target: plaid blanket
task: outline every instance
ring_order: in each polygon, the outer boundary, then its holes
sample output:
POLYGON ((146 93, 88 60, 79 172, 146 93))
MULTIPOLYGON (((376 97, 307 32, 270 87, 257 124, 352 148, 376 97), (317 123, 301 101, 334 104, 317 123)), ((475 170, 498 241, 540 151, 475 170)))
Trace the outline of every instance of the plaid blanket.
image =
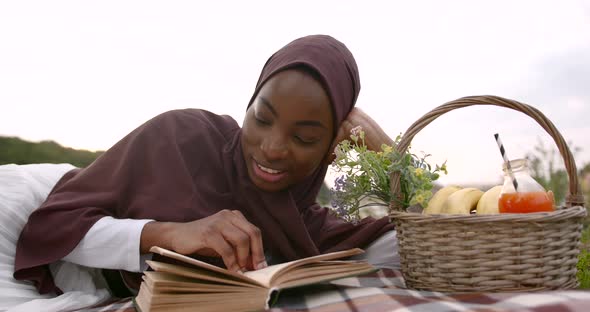
MULTIPOLYGON (((326 312, 345 311, 405 311, 409 312, 432 311, 526 311, 534 312, 549 311, 553 312, 568 311, 590 311, 590 291, 573 290, 525 293, 478 293, 448 294, 436 292, 418 291, 406 289, 400 272, 386 269, 382 269, 374 273, 358 277, 341 279, 333 282, 309 287, 287 290, 280 294, 278 302, 269 312, 308 311, 326 312)), ((84 310, 84 311, 119 312, 135 312, 131 297, 84 310)))

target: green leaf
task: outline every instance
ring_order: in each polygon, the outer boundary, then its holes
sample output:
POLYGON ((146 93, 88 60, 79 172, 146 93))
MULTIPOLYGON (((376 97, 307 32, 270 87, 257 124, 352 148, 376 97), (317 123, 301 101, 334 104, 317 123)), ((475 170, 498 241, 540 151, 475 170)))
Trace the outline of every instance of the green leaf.
POLYGON ((357 137, 352 137, 353 141, 343 141, 337 146, 338 156, 334 163, 335 169, 346 177, 345 184, 331 191, 335 199, 335 209, 345 220, 356 220, 360 207, 368 205, 369 201, 387 205, 392 199, 400 202, 403 208, 411 204, 418 203, 425 206, 432 195, 433 180, 437 180, 446 167, 445 163, 433 166, 428 163, 426 158, 431 154, 422 153, 422 158, 410 152, 410 147, 404 154, 397 151, 393 146, 398 146, 401 139, 400 134, 392 146, 382 145, 381 151, 377 152, 368 150, 364 142, 365 136, 362 130, 357 137), (390 192, 390 176, 392 172, 399 172, 400 178, 400 200, 390 192))

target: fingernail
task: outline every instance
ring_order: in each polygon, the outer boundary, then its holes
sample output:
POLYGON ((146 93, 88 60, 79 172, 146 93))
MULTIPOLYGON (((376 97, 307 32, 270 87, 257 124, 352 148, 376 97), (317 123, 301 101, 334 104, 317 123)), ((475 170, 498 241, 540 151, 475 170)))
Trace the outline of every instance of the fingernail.
POLYGON ((266 262, 267 261, 263 261, 259 263, 258 263, 256 267, 256 269, 260 269, 264 268, 268 266, 266 262))
POLYGON ((238 270, 237 273, 242 274, 244 274, 244 271, 242 270, 238 270))

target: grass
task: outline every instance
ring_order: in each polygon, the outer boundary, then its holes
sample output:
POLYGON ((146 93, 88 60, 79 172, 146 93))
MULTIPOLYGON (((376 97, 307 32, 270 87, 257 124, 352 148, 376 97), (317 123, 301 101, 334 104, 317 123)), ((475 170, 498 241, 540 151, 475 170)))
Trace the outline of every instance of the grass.
POLYGON ((582 233, 581 241, 582 245, 581 252, 578 258, 577 268, 578 270, 577 277, 580 284, 579 289, 590 289, 590 226, 586 226, 582 233))

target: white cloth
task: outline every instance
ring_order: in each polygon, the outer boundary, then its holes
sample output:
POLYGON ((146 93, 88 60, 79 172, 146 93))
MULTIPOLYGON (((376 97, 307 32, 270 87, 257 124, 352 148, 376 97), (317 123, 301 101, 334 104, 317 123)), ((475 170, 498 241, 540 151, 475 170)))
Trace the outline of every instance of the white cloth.
POLYGON ((378 268, 385 268, 399 270, 401 269, 398 244, 397 240, 396 231, 392 230, 384 234, 366 247, 364 253, 353 257, 351 259, 364 260, 378 268))
POLYGON ((38 207, 46 198, 48 194, 58 180, 68 171, 75 168, 68 164, 50 164, 18 165, 11 164, 0 166, 0 311, 59 311, 79 309, 102 302, 111 296, 106 289, 97 287, 101 283, 94 280, 97 270, 82 267, 64 262, 55 264, 51 268, 57 283, 65 293, 59 296, 54 294, 40 295, 32 284, 28 282, 18 281, 13 278, 16 244, 21 231, 32 211, 38 207), (63 280, 70 280, 66 284, 63 280))
POLYGON ((124 270, 132 272, 141 272, 147 268, 146 260, 151 258, 151 254, 147 254, 140 256, 140 240, 142 230, 145 224, 154 220, 117 219, 110 217, 103 217, 93 225, 76 247, 63 260, 73 263, 89 267, 124 270))

